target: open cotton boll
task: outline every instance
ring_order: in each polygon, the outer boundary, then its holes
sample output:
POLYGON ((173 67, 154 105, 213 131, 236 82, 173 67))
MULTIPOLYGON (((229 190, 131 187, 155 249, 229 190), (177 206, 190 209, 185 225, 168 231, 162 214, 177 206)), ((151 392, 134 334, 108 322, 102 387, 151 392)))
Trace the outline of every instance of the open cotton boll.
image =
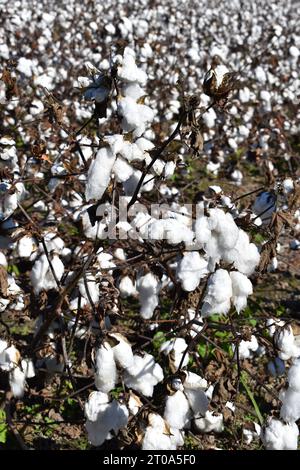
POLYGON ((133 168, 123 159, 119 157, 118 157, 115 162, 112 170, 118 182, 124 182, 126 181, 132 176, 133 172, 133 168))
POLYGON ((143 406, 143 404, 139 397, 130 390, 129 395, 128 406, 129 410, 132 415, 136 415, 141 407, 143 406))
POLYGON ((281 395, 282 405, 280 412, 280 416, 285 422, 290 423, 296 422, 300 417, 300 392, 290 387, 281 395))
POLYGON ((194 233, 184 224, 177 220, 173 218, 164 219, 154 220, 149 226, 149 237, 153 240, 167 240, 168 243, 175 245, 184 242, 188 244, 191 243, 194 237, 194 233))
POLYGON ((119 342, 117 345, 112 347, 112 348, 114 359, 118 366, 125 369, 132 366, 133 364, 133 354, 131 346, 127 339, 122 335, 119 333, 111 333, 110 336, 114 338, 119 342))
POLYGON ((208 384, 206 380, 199 376, 199 375, 189 371, 190 372, 185 372, 184 389, 200 389, 204 390, 206 389, 208 384))
MULTIPOLYGON (((101 269, 107 269, 116 267, 115 263, 112 261, 113 257, 110 253, 106 253, 102 251, 98 255, 97 253, 97 258, 99 265, 101 269)), ((111 271, 107 271, 110 273, 111 273, 111 271)))
MULTIPOLYGON (((253 356, 253 352, 255 352, 259 349, 259 345, 257 339, 254 335, 251 335, 251 341, 240 340, 238 348, 239 360, 240 358, 242 360, 253 356)), ((237 355, 236 348, 235 344, 234 346, 233 344, 233 350, 234 348, 235 355, 237 355)))
POLYGON ((145 91, 140 87, 138 83, 132 82, 134 83, 123 84, 122 89, 122 93, 125 98, 127 96, 130 97, 137 101, 140 98, 145 95, 145 91))
MULTIPOLYGON (((178 369, 182 359, 182 357, 188 346, 186 342, 183 338, 174 338, 167 341, 162 344, 160 348, 160 352, 164 353, 169 358, 169 362, 170 366, 172 372, 174 372, 178 369)), ((181 367, 185 367, 188 363, 189 359, 189 354, 186 354, 181 367)))
POLYGON ((122 118, 122 126, 125 132, 129 132, 134 131, 133 133, 134 137, 140 137, 144 133, 146 128, 146 124, 153 122, 154 115, 153 110, 148 106, 142 104, 138 104, 133 98, 129 97, 125 97, 120 99, 118 103, 118 112, 122 118))
MULTIPOLYGON (((35 262, 30 275, 31 282, 35 293, 36 294, 43 290, 58 289, 57 283, 53 275, 46 255, 42 254, 35 262)), ((52 266, 56 276, 57 280, 60 281, 63 275, 64 271, 64 265, 58 256, 54 255, 51 260, 52 266)))
POLYGON ((280 416, 284 421, 289 423, 297 421, 300 417, 300 358, 294 361, 288 373, 288 379, 289 385, 288 389, 282 392, 280 396, 282 403, 281 411, 280 412, 280 416))
POLYGON ((207 283, 207 287, 201 312, 202 317, 206 317, 211 315, 215 313, 222 314, 227 314, 230 308, 230 300, 232 296, 232 284, 229 272, 223 269, 218 269, 215 273, 211 275, 207 283))
POLYGON ((286 360, 300 356, 300 347, 296 344, 295 339, 292 328, 289 324, 285 327, 277 330, 274 334, 274 343, 279 352, 278 351, 278 355, 282 360, 286 360))
POLYGON ((148 418, 149 424, 146 429, 143 440, 142 446, 142 450, 176 450, 176 443, 172 442, 170 438, 170 430, 168 430, 165 422, 162 417, 155 413, 151 413, 148 418))
POLYGON ((106 439, 110 439, 112 437, 110 432, 113 431, 117 434, 121 428, 126 427, 129 415, 127 407, 125 405, 121 405, 115 400, 111 403, 101 403, 102 400, 105 401, 105 396, 97 398, 89 398, 89 402, 92 400, 93 404, 89 403, 85 410, 86 416, 91 416, 93 420, 87 419, 87 420, 85 425, 88 433, 88 438, 92 445, 96 446, 100 446, 106 439))
POLYGON ((97 153, 95 160, 91 164, 88 171, 86 187, 85 191, 85 195, 86 201, 93 199, 100 200, 106 189, 109 184, 112 170, 115 162, 116 156, 109 147, 102 147, 97 153))
POLYGON ((35 369, 34 364, 32 360, 28 358, 24 358, 26 359, 22 359, 21 364, 21 368, 24 373, 26 378, 33 378, 35 375, 35 369))
POLYGON ((190 406, 196 418, 199 414, 203 416, 206 412, 208 408, 209 401, 205 391, 208 385, 206 380, 202 378, 198 375, 192 372, 185 372, 186 376, 183 385, 185 394, 188 400, 190 406))
POLYGON ((147 77, 146 73, 142 69, 138 68, 135 62, 135 54, 133 50, 128 47, 124 49, 123 57, 117 70, 118 75, 119 79, 125 82, 136 82, 142 85, 146 84, 147 77))
POLYGON ((138 355, 134 355, 134 361, 133 365, 126 370, 124 374, 124 382, 127 387, 135 390, 141 393, 147 397, 151 397, 153 394, 154 385, 155 386, 164 379, 163 371, 159 364, 155 363, 154 357, 146 352, 142 357, 138 355))
POLYGON ((208 398, 204 392, 204 391, 199 388, 195 388, 195 389, 190 388, 186 389, 185 387, 185 394, 187 398, 189 405, 193 412, 195 417, 204 416, 206 412, 208 409, 209 402, 208 398))
POLYGON ((157 278, 151 273, 147 273, 147 274, 139 278, 137 282, 137 290, 139 294, 139 299, 141 306, 140 311, 140 315, 145 319, 150 319, 153 315, 154 311, 157 306, 159 302, 158 294, 160 290, 160 283, 157 278))
POLYGON ((22 398, 24 394, 25 390, 26 377, 24 372, 22 371, 20 367, 14 367, 9 373, 9 382, 11 390, 15 398, 22 398))
POLYGON ((86 299, 86 301, 90 303, 90 299, 94 304, 98 302, 99 300, 99 286, 95 278, 92 274, 87 274, 86 277, 86 283, 84 279, 80 279, 78 283, 79 291, 82 296, 86 299))
POLYGON ((198 252, 194 251, 195 252, 188 252, 183 255, 183 257, 179 263, 177 270, 177 275, 182 284, 182 288, 186 291, 191 291, 195 290, 198 286, 201 279, 207 275, 208 271, 207 266, 207 262, 198 252))
POLYGON ((204 433, 214 432, 219 433, 223 432, 224 428, 223 419, 223 415, 221 414, 215 414, 211 411, 207 411, 204 417, 195 419, 194 422, 196 429, 201 432, 204 433))
POLYGON ((30 257, 32 253, 37 247, 35 240, 32 237, 28 236, 24 236, 18 241, 17 246, 17 250, 18 256, 25 258, 29 258, 30 257))
POLYGON ((263 432, 262 430, 261 438, 264 445, 267 450, 296 450, 298 445, 298 441, 299 429, 295 423, 285 424, 279 420, 272 418, 269 421, 267 426, 263 432))
POLYGON ((232 287, 233 295, 232 300, 235 307, 238 313, 242 310, 247 306, 247 297, 253 293, 253 289, 251 281, 243 274, 236 271, 230 272, 230 276, 232 283, 232 287))
POLYGON ((223 256, 222 254, 223 259, 229 263, 234 263, 234 267, 240 272, 248 276, 252 274, 259 263, 260 259, 260 255, 257 248, 254 244, 249 242, 249 238, 248 234, 241 229, 239 229, 237 242, 233 248, 227 251, 224 251, 223 256))
POLYGON ((99 391, 95 391, 90 394, 87 402, 85 403, 84 408, 85 415, 87 419, 91 421, 95 421, 97 420, 99 411, 102 411, 106 409, 106 406, 109 402, 109 397, 106 393, 99 391))
POLYGON ((105 341, 97 350, 95 356, 95 384, 98 390, 107 393, 111 391, 115 387, 117 379, 117 371, 113 351, 110 345, 105 341))
POLYGON ((289 387, 296 391, 300 393, 300 358, 299 358, 295 360, 290 368, 288 373, 288 377, 289 387))
POLYGON ((274 318, 268 318, 266 322, 266 325, 268 329, 268 332, 272 338, 276 331, 276 327, 283 327, 285 323, 284 321, 274 318))
POLYGON ((134 296, 138 293, 137 292, 135 285, 132 280, 129 276, 124 276, 121 280, 119 284, 119 288, 120 294, 122 298, 126 298, 130 296, 134 296))
POLYGON ((171 426, 178 429, 182 429, 190 423, 191 413, 189 408, 189 404, 187 399, 182 391, 178 390, 174 394, 167 397, 166 402, 164 413, 164 418, 168 423, 171 426))
POLYGON ((8 345, 6 341, 1 340, 0 347, 0 369, 3 371, 9 371, 16 367, 20 360, 20 354, 18 350, 16 349, 14 345, 7 347, 8 345))

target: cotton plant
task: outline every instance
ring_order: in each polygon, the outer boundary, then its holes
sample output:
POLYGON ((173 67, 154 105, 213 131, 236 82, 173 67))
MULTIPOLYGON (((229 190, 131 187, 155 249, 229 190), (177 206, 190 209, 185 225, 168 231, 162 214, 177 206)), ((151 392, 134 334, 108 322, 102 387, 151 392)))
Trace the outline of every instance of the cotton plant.
MULTIPOLYGON (((132 132, 135 141, 131 142, 124 138, 123 135, 117 135, 108 136, 104 139, 105 145, 97 153, 89 168, 86 186, 85 197, 88 202, 92 199, 100 200, 107 188, 110 182, 112 177, 123 184, 126 192, 126 187, 125 183, 131 179, 136 173, 131 165, 131 161, 144 161, 148 155, 146 151, 153 147, 151 143, 145 145, 148 139, 139 139, 145 131, 148 124, 153 121, 154 113, 150 107, 138 102, 145 93, 142 87, 146 82, 147 76, 145 72, 138 68, 135 62, 135 55, 133 49, 125 48, 123 56, 117 56, 116 60, 117 76, 121 94, 117 97, 118 101, 117 110, 122 119, 122 128, 125 133, 132 132)), ((100 83, 100 92, 97 84, 96 88, 101 95, 103 88, 100 83)), ((92 87, 93 93, 96 92, 92 87)))

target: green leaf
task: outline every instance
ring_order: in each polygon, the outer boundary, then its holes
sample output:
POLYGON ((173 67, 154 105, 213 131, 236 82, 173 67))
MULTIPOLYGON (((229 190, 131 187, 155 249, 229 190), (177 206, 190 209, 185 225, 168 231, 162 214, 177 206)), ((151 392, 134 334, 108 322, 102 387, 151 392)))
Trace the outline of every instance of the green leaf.
POLYGON ((166 340, 165 334, 161 331, 158 331, 153 337, 153 346, 155 350, 158 350, 160 347, 166 340))
POLYGON ((0 443, 5 443, 6 441, 7 433, 6 414, 4 410, 2 409, 0 409, 0 443))
POLYGON ((262 427, 264 420, 261 413, 259 409, 259 407, 255 399, 253 394, 248 386, 247 381, 247 376, 245 372, 242 372, 240 378, 240 380, 247 393, 250 400, 253 406, 257 417, 262 427))

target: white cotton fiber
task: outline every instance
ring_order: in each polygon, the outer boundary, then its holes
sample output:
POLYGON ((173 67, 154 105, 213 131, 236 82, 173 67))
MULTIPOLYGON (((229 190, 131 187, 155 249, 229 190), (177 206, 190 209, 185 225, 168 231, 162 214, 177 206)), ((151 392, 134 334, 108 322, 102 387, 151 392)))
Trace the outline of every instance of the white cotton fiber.
POLYGON ((91 164, 88 173, 85 193, 85 197, 87 201, 93 199, 100 200, 106 189, 109 183, 113 166, 115 162, 116 156, 109 147, 105 147, 100 149, 97 153, 95 160, 91 164))
POLYGON ((182 284, 182 288, 186 291, 191 291, 195 290, 198 286, 200 281, 208 272, 207 266, 207 262, 199 253, 195 251, 191 251, 184 254, 182 258, 179 263, 177 271, 177 275, 182 284))
POLYGON ((106 342, 100 346, 96 352, 95 357, 95 384, 98 390, 102 392, 107 393, 111 391, 115 387, 117 379, 117 371, 113 351, 110 345, 106 342))
POLYGON ((230 276, 232 283, 232 288, 233 294, 232 301, 238 313, 242 310, 247 306, 247 297, 253 293, 253 289, 251 281, 243 274, 236 271, 230 272, 230 276))
POLYGON ((183 429, 189 422, 191 417, 191 413, 189 408, 189 404, 186 398, 184 393, 179 390, 173 394, 167 397, 166 402, 164 413, 164 418, 168 423, 171 426, 178 429, 183 429))
POLYGON ((201 312, 202 317, 206 317, 211 315, 215 313, 222 314, 227 314, 230 308, 230 301, 232 294, 232 283, 228 271, 222 269, 218 269, 215 273, 211 275, 207 283, 207 287, 201 312))

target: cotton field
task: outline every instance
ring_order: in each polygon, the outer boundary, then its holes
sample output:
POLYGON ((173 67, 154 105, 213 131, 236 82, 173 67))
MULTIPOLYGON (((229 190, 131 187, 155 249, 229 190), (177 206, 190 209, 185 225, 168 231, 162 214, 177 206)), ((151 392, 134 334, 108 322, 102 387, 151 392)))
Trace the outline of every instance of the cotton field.
POLYGON ((291 0, 216 1, 212 0, 76 0, 64 1, 1 0, 0 19, 0 449, 134 450, 297 450, 300 418, 300 83, 299 74, 300 36, 299 5, 291 0))

